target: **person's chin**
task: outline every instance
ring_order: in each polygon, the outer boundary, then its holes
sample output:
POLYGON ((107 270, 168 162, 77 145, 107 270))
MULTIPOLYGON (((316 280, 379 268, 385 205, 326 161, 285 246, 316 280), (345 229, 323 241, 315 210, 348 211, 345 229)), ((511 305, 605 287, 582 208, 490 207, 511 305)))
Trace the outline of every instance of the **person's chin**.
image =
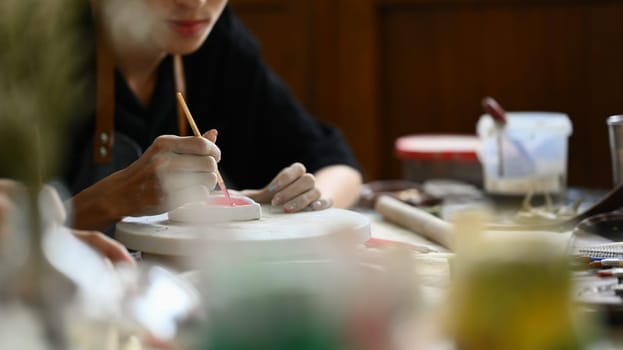
POLYGON ((173 42, 169 45, 169 49, 167 51, 171 54, 185 55, 190 54, 194 52, 200 48, 204 41, 205 40, 178 40, 173 42))
POLYGON ((169 41, 169 45, 167 45, 169 48, 168 52, 172 54, 177 54, 184 55, 192 53, 199 49, 206 39, 208 35, 207 32, 197 36, 187 37, 173 36, 169 41))

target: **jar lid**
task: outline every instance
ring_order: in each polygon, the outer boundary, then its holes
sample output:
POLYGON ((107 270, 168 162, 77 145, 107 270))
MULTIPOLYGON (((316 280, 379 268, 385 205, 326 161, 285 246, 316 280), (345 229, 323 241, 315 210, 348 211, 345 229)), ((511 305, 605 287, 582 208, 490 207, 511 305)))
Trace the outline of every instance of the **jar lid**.
POLYGON ((607 118, 607 124, 610 125, 618 125, 623 124, 623 115, 613 115, 607 118))
POLYGON ((477 153, 480 146, 480 139, 475 135, 430 134, 420 134, 418 135, 409 135, 398 138, 395 143, 396 156, 400 159, 407 159, 411 160, 415 159, 424 160, 449 160, 478 161, 477 153))
MULTIPOLYGON (((570 120, 567 114, 556 112, 521 111, 515 112, 506 112, 507 122, 505 127, 507 130, 518 131, 540 132, 548 134, 564 135, 568 136, 572 134, 573 128, 570 120)), ((476 126, 477 134, 482 136, 489 135, 491 131, 497 128, 492 117, 487 114, 483 114, 479 119, 476 126)))

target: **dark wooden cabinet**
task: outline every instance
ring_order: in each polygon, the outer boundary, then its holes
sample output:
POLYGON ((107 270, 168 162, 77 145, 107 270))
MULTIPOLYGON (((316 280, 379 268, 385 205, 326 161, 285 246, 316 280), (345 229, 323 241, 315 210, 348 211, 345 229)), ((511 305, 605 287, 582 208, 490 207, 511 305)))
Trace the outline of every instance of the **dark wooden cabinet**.
POLYGON ((400 164, 393 154, 393 142, 398 136, 414 133, 474 133, 477 119, 481 115, 480 100, 486 95, 494 96, 509 110, 540 110, 565 112, 571 118, 574 130, 569 143, 569 184, 575 186, 610 187, 612 181, 606 119, 609 115, 623 113, 623 24, 623 1, 516 0, 232 0, 235 10, 261 42, 267 61, 290 86, 297 97, 317 116, 340 127, 350 142, 364 169, 366 180, 401 177, 400 164))

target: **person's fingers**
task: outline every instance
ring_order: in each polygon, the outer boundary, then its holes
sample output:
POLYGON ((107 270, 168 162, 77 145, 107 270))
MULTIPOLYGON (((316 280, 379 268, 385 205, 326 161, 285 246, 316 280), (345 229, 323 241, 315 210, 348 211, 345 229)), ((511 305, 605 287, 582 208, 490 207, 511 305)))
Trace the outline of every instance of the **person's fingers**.
POLYGON ((210 189, 204 186, 191 186, 179 189, 176 191, 172 192, 168 195, 165 209, 171 210, 179 207, 185 204, 195 202, 205 201, 210 194, 210 189))
POLYGON ((27 192, 27 188, 24 184, 14 180, 1 178, 0 181, 0 194, 4 194, 6 196, 10 199, 14 201, 25 198, 27 192))
POLYGON ((39 196, 39 207, 43 216, 47 220, 61 224, 63 224, 67 218, 67 215, 62 201, 57 191, 52 186, 46 185, 42 187, 41 192, 39 196))
POLYGON ((321 210, 329 208, 333 206, 333 200, 330 198, 321 198, 319 199, 314 201, 310 204, 310 208, 313 210, 321 210))
POLYGON ((10 218, 13 208, 11 200, 7 196, 0 193, 0 239, 5 235, 8 230, 7 225, 8 227, 8 218, 10 218))
POLYGON ((156 154, 166 152, 168 151, 181 154, 190 154, 204 156, 213 156, 217 161, 220 161, 221 153, 219 148, 212 142, 205 138, 192 136, 182 137, 171 135, 162 135, 157 137, 145 153, 154 153, 156 154))
POLYGON ((9 213, 12 209, 12 202, 7 196, 0 193, 0 223, 4 217, 4 215, 9 213))
POLYGON ((110 238, 102 233, 94 231, 90 231, 72 230, 73 234, 87 244, 92 247, 114 263, 123 262, 129 263, 133 265, 136 264, 134 260, 122 244, 110 238))
POLYGON ((22 209, 26 203, 27 189, 22 183, 8 179, 0 179, 0 237, 1 237, 16 229, 15 225, 19 220, 15 219, 21 207, 22 209))
POLYGON ((17 188, 21 186, 19 183, 13 180, 7 179, 0 179, 0 193, 4 193, 9 194, 13 192, 17 188))
POLYGON ((175 172, 171 173, 168 173, 162 177, 162 187, 166 193, 171 193, 185 188, 203 186, 211 190, 216 186, 217 177, 215 172, 175 172))
POLYGON ((271 204, 275 206, 281 205, 285 203, 290 201, 301 194, 306 192, 315 187, 315 179, 313 175, 308 173, 304 173, 299 177, 275 194, 272 200, 271 204))
POLYGON ((161 155, 159 161, 158 159, 159 165, 156 167, 163 172, 176 172, 180 171, 197 172, 215 172, 217 168, 217 163, 215 158, 211 156, 202 156, 183 154, 168 153, 167 155, 161 155))
POLYGON ((218 135, 218 131, 215 129, 211 129, 203 134, 202 136, 207 139, 214 143, 216 142, 218 135))
POLYGON ((172 150, 173 152, 183 154, 206 155, 214 157, 219 162, 221 157, 221 151, 216 144, 203 137, 184 137, 177 140, 174 144, 172 150))
MULTIPOLYGON (((273 199, 277 194, 280 191, 305 174, 307 169, 300 163, 295 163, 281 170, 267 186, 259 190, 247 190, 243 191, 243 194, 251 198, 258 203, 271 203, 273 199)), ((286 199, 280 201, 282 204, 288 200, 286 199)))
POLYGON ((321 194, 319 190, 315 188, 307 191, 299 195, 293 199, 285 203, 283 207, 285 213, 290 213, 297 212, 302 210, 306 208, 316 201, 320 199, 321 194))
POLYGON ((287 186, 299 178, 306 173, 306 169, 303 164, 297 162, 282 170, 271 182, 267 187, 267 191, 274 193, 279 191, 287 186))
POLYGON ((114 193, 110 194, 111 201, 116 202, 115 207, 126 216, 137 216, 152 215, 163 212, 172 206, 171 202, 176 204, 180 202, 179 196, 171 196, 172 193, 184 188, 201 185, 211 189, 215 187, 216 181, 217 162, 220 158, 220 150, 214 143, 203 137, 182 137, 171 135, 163 135, 158 137, 138 160, 125 169, 116 173, 100 182, 102 186, 108 185, 114 193))
POLYGON ((248 197, 254 200, 255 202, 264 204, 265 203, 269 203, 272 198, 272 194, 270 193, 265 189, 265 188, 261 190, 253 189, 249 189, 240 191, 240 194, 244 196, 248 197))

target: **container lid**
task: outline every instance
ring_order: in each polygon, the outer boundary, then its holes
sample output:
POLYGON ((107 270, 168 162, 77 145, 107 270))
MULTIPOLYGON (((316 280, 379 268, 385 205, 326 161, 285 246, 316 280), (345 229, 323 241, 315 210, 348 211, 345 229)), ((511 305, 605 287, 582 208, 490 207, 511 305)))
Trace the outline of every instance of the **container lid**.
POLYGON ((607 124, 610 125, 618 125, 623 124, 623 115, 613 115, 607 118, 607 124))
MULTIPOLYGON (((563 134, 568 137, 572 132, 572 125, 568 116, 564 113, 552 112, 525 111, 519 112, 506 112, 507 122, 506 128, 514 130, 542 130, 549 133, 553 132, 563 134)), ((480 135, 486 135, 491 130, 496 127, 493 120, 489 114, 483 114, 480 118, 477 124, 477 133, 480 135)))
POLYGON ((427 134, 421 134, 417 135, 409 135, 398 138, 395 143, 396 156, 400 159, 441 160, 453 160, 478 161, 477 151, 480 146, 480 139, 475 135, 427 134))

